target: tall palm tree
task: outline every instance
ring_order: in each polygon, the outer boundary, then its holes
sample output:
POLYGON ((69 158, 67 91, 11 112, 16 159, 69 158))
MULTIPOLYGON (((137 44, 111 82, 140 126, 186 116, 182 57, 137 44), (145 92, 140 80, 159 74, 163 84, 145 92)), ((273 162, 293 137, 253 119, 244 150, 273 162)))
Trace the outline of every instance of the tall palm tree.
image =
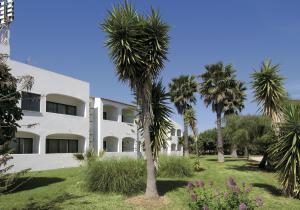
POLYGON ((221 62, 205 66, 206 72, 200 75, 201 80, 199 91, 201 96, 204 100, 205 105, 207 106, 211 105, 213 112, 216 112, 217 118, 217 138, 218 162, 224 162, 224 153, 222 132, 221 128, 222 118, 222 114, 227 110, 227 105, 234 96, 235 92, 234 88, 236 87, 235 71, 232 65, 225 65, 221 62))
POLYGON ((141 113, 140 117, 144 131, 145 151, 147 162, 147 178, 146 197, 150 198, 154 198, 158 197, 154 160, 151 149, 150 127, 153 116, 151 99, 152 87, 152 83, 158 76, 164 66, 164 62, 167 58, 167 54, 169 41, 169 25, 162 21, 160 15, 156 11, 152 9, 151 14, 146 17, 137 13, 133 6, 125 2, 124 6, 121 4, 113 7, 102 24, 102 28, 107 35, 106 44, 110 51, 111 58, 116 67, 116 72, 120 81, 128 83, 132 90, 136 91, 137 97, 140 102, 141 113))
POLYGON ((195 94, 197 90, 198 85, 195 79, 195 76, 189 76, 181 75, 180 77, 176 78, 173 79, 169 85, 169 91, 171 98, 171 100, 174 104, 176 108, 178 113, 183 116, 184 122, 184 155, 187 156, 189 155, 188 136, 188 121, 187 123, 184 117, 186 111, 192 107, 192 105, 196 103, 196 99, 195 94))
MULTIPOLYGON (((233 86, 234 95, 233 93, 229 99, 228 97, 228 101, 224 109, 225 110, 224 114, 225 116, 234 115, 232 114, 236 115, 240 113, 244 108, 245 107, 246 93, 246 88, 245 83, 240 81, 236 81, 236 82, 232 84, 233 86)), ((237 156, 237 144, 233 143, 235 142, 233 139, 232 143, 233 142, 231 146, 231 156, 236 158, 237 156)), ((234 137, 230 137, 228 138, 232 138, 234 137)))
POLYGON ((284 78, 278 74, 279 72, 279 65, 272 65, 271 60, 265 60, 262 64, 260 70, 255 72, 251 74, 252 79, 253 79, 252 83, 252 87, 254 91, 254 97, 257 102, 259 106, 259 110, 265 115, 271 118, 273 123, 279 122, 281 113, 283 108, 283 103, 286 97, 286 92, 283 86, 284 78))
POLYGON ((199 156, 198 145, 198 135, 197 120, 195 110, 192 108, 188 108, 190 109, 186 110, 184 117, 186 122, 187 122, 193 133, 195 141, 196 151, 197 157, 199 156))
MULTIPOLYGON (((252 83, 252 87, 254 91, 254 97, 257 102, 259 106, 259 110, 266 116, 270 117, 272 121, 274 126, 279 122, 283 108, 284 101, 286 97, 286 92, 283 86, 284 78, 278 74, 279 72, 279 65, 272 65, 271 60, 264 60, 259 71, 255 71, 251 76, 253 80, 252 83)), ((265 168, 267 163, 268 157, 267 151, 265 153, 262 160, 259 166, 261 168, 265 168)))

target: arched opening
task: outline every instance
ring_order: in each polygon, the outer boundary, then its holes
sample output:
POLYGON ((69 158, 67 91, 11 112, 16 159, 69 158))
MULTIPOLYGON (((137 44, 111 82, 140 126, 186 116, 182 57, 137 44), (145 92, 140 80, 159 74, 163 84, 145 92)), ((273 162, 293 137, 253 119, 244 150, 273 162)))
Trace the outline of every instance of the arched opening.
POLYGON ((85 142, 85 138, 82 136, 74 134, 51 134, 46 137, 46 153, 50 154, 51 153, 80 153, 84 152, 85 142))
POLYGON ((58 94, 48 94, 46 97, 46 112, 50 112, 53 113, 70 115, 79 116, 85 116, 85 102, 79 99, 69 96, 58 94))
POLYGON ((176 144, 172 143, 171 146, 171 151, 176 151, 176 144))
POLYGON ((39 153, 39 150, 40 136, 36 134, 28 132, 19 131, 16 133, 16 137, 11 142, 10 146, 13 150, 13 153, 16 154, 34 154, 39 153))
POLYGON ((127 138, 123 138, 122 141, 122 152, 133 152, 134 150, 134 139, 129 137, 125 137, 127 138))
POLYGON ((103 119, 105 120, 118 121, 118 109, 115 107, 111 105, 104 105, 103 108, 103 119))
POLYGON ((134 123, 134 117, 135 119, 134 112, 132 109, 126 108, 127 109, 123 109, 122 112, 122 122, 129 123, 134 123))
POLYGON ((118 152, 118 139, 117 137, 109 136, 107 138, 106 136, 103 140, 103 150, 107 152, 118 152))

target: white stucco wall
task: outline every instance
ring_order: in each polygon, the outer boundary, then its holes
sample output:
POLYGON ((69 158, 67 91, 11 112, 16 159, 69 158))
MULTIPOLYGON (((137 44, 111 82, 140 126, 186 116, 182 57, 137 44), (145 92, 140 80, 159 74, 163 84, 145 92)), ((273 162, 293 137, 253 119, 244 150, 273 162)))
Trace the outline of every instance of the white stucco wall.
POLYGON ((11 161, 15 164, 15 169, 33 167, 37 170, 41 170, 64 167, 70 167, 75 166, 75 162, 73 161, 72 154, 46 154, 46 140, 47 136, 53 136, 57 138, 68 139, 79 139, 79 152, 83 152, 87 149, 89 140, 89 83, 36 67, 22 63, 10 60, 7 63, 12 70, 11 73, 17 78, 28 74, 34 78, 34 84, 32 88, 29 92, 35 93, 41 95, 40 106, 40 112, 30 111, 23 111, 24 115, 23 118, 19 123, 20 127, 16 135, 18 137, 27 137, 34 136, 34 145, 33 152, 38 154, 14 155, 14 160, 11 161), (78 116, 46 112, 46 107, 47 95, 49 101, 56 102, 69 105, 73 105, 77 107, 78 116), (31 127, 24 126, 24 125, 35 124, 35 126, 31 127))

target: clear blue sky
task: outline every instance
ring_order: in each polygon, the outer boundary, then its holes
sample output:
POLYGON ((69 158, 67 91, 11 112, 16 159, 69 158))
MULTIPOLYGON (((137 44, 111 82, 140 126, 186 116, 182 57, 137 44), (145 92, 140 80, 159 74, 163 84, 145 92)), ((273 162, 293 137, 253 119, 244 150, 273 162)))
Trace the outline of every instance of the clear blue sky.
MULTIPOLYGON (((198 75, 202 73, 204 65, 220 61, 233 64, 237 71, 238 79, 250 83, 249 75, 253 70, 258 68, 263 59, 271 58, 273 62, 281 64, 281 73, 288 78, 285 85, 291 97, 300 99, 300 83, 299 79, 300 63, 300 0, 254 0, 250 1, 232 0, 223 1, 219 0, 190 0, 186 1, 178 0, 132 0, 132 2, 141 13, 148 13, 151 6, 159 9, 164 20, 171 25, 171 40, 168 61, 162 75, 164 81, 167 85, 171 79, 182 74, 193 74, 198 75)), ((104 46, 105 34, 98 28, 110 8, 120 1, 98 0, 54 0, 48 1, 26 0, 15 0, 15 20, 11 28, 11 35, 12 59, 25 62, 30 57, 32 64, 44 68, 90 82, 91 86, 91 95, 109 98, 126 102, 132 102, 132 96, 128 87, 117 80, 113 66, 108 55, 108 51, 104 46)), ((214 127, 215 117, 210 108, 206 108, 198 96, 197 110, 200 130, 214 127)), ((248 83, 248 98, 244 114, 256 114, 257 108, 256 103, 251 103, 252 99, 251 89, 248 83)), ((182 123, 181 116, 174 115, 175 120, 182 123)))

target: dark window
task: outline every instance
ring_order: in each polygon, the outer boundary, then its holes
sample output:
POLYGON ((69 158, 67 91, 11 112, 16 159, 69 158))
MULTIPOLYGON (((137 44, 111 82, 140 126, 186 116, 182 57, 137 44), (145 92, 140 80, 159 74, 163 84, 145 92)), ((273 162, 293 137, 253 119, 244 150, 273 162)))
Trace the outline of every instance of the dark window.
POLYGON ((35 111, 40 112, 40 96, 41 95, 32 93, 26 92, 22 92, 22 96, 21 105, 22 110, 24 110, 35 111))
POLYGON ((47 101, 46 104, 46 111, 49 112, 63 114, 72 115, 76 116, 77 114, 77 110, 76 106, 67 105, 63 104, 56 103, 47 101))
POLYGON ((105 141, 103 141, 103 150, 106 151, 107 147, 107 142, 105 141))
POLYGON ((47 139, 46 142, 46 153, 77 153, 78 151, 78 140, 59 139, 58 139, 47 139))
POLYGON ((107 120, 107 112, 103 112, 103 119, 106 120, 107 120))
POLYGON ((179 128, 177 131, 177 136, 180 137, 181 137, 181 130, 179 128))
POLYGON ((14 149, 13 153, 18 154, 29 154, 33 153, 33 139, 31 138, 17 138, 13 140, 11 144, 12 149, 14 149))
POLYGON ((173 127, 171 130, 171 136, 175 136, 175 129, 173 127))

